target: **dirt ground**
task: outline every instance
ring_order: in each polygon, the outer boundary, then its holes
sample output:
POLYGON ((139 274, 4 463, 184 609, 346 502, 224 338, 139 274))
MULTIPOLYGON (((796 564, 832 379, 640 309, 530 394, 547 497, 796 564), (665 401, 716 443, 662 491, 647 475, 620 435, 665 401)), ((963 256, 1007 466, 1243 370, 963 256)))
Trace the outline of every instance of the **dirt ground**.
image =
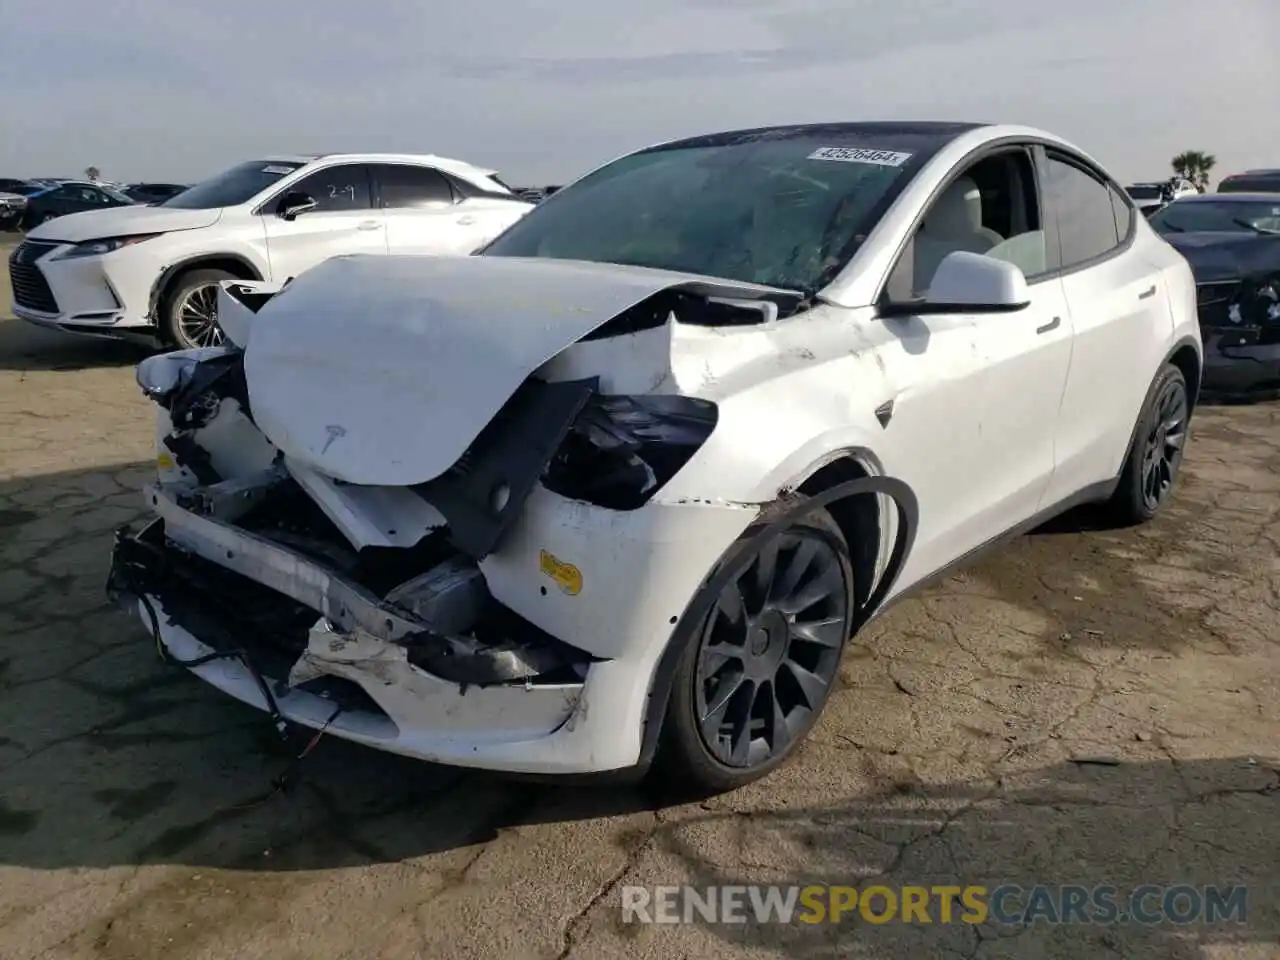
POLYGON ((709 802, 662 809, 635 788, 565 789, 416 764, 325 739, 308 759, 294 792, 264 797, 284 764, 260 716, 160 662, 136 623, 108 607, 102 591, 112 528, 136 516, 151 454, 151 413, 131 381, 137 352, 0 321, 0 958, 34 958, 268 958, 796 958, 1271 958, 1280 956, 1280 498, 1280 424, 1276 407, 1206 409, 1199 413, 1179 495, 1161 520, 1138 531, 1091 530, 1085 515, 1024 538, 878 622, 847 657, 843 685, 799 758, 762 784, 709 802), (872 925, 851 919, 837 926, 622 925, 619 885, 696 883, 1079 884, 1248 884, 1248 919, 1243 925, 1137 926, 872 925))

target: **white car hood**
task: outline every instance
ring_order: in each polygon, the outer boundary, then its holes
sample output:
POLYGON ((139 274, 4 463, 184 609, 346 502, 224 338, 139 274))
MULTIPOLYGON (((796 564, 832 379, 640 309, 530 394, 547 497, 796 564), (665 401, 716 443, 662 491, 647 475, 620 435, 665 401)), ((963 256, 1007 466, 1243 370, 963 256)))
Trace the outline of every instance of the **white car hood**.
POLYGON ((156 207, 138 204, 79 212, 59 217, 35 228, 27 234, 28 239, 77 243, 98 239, 203 228, 215 224, 221 215, 221 209, 191 210, 156 207))
POLYGON ((757 297, 768 288, 656 270, 561 260, 489 257, 363 256, 335 257, 302 274, 255 314, 243 362, 252 418, 269 440, 290 458, 331 477, 356 484, 406 486, 429 481, 449 470, 529 375, 572 344, 627 309, 668 288, 687 285, 715 296, 757 297))

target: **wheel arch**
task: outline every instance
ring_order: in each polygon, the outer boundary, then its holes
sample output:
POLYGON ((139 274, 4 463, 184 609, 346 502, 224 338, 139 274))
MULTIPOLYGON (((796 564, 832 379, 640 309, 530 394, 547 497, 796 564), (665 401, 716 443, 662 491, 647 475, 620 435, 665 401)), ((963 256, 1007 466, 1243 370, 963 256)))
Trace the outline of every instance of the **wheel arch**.
POLYGON ((1193 411, 1197 403, 1203 372, 1203 363, 1201 349, 1194 337, 1187 336, 1180 339, 1166 357, 1165 362, 1174 364, 1182 372, 1188 388, 1189 407, 1193 411))
POLYGON ((1188 417, 1195 412, 1203 370, 1201 346, 1193 336, 1185 336, 1177 341, 1167 353, 1153 374, 1135 420, 1121 462, 1120 470, 1122 474, 1138 440, 1138 434, 1142 424, 1142 414, 1150 400, 1151 392, 1160 373, 1167 364, 1174 364, 1183 375, 1187 383, 1188 403, 1188 417))
POLYGON ((235 275, 239 279, 260 281, 265 279, 262 271, 247 258, 239 254, 224 252, 220 253, 193 255, 176 261, 164 268, 152 286, 149 300, 148 315, 158 326, 160 322, 159 311, 161 302, 172 286, 184 275, 196 269, 219 269, 235 275))
POLYGON ((894 507, 893 542, 880 577, 864 589, 855 582, 858 601, 854 616, 854 635, 876 614, 890 595, 913 544, 918 526, 919 504, 914 492, 904 481, 878 472, 879 463, 868 451, 853 449, 829 453, 780 490, 777 498, 763 507, 760 513, 704 579, 674 629, 651 678, 644 718, 638 770, 647 770, 655 757, 681 651, 710 609, 715 597, 727 582, 738 557, 760 539, 780 532, 796 519, 819 507, 829 511, 847 540, 866 531, 871 523, 883 531, 880 502, 885 499, 894 507))

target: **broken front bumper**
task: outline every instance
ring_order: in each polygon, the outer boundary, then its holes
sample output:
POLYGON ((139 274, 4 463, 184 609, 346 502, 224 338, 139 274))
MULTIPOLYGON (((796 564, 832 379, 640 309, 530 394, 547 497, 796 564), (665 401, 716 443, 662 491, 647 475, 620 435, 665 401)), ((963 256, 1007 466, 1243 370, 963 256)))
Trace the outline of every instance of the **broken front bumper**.
POLYGON ((650 686, 679 616, 716 560, 758 512, 744 505, 660 503, 621 513, 583 505, 537 488, 501 549, 478 564, 491 597, 520 619, 532 640, 518 651, 524 672, 510 669, 510 653, 431 625, 306 552, 237 524, 238 503, 270 486, 270 477, 249 477, 207 487, 155 484, 145 496, 158 519, 141 532, 119 534, 109 590, 152 631, 159 647, 207 682, 248 704, 374 747, 432 761, 516 772, 560 774, 601 772, 632 767, 641 759, 643 731, 650 720, 650 686))
POLYGON ((120 531, 114 551, 108 588, 123 608, 139 615, 162 651, 217 688, 260 710, 275 708, 284 719, 388 751, 439 762, 525 772, 585 772, 597 768, 581 727, 589 682, 513 682, 476 685, 442 678, 411 662, 412 643, 389 642, 363 628, 370 625, 383 634, 403 632, 409 622, 395 614, 372 620, 380 601, 304 556, 215 520, 188 513, 155 488, 149 495, 161 516, 140 532, 120 531), (222 563, 230 561, 270 572, 271 586, 250 581, 222 563), (300 639, 298 629, 315 616, 309 605, 330 611, 338 622, 323 618, 300 639), (208 557, 221 551, 218 564, 208 557))

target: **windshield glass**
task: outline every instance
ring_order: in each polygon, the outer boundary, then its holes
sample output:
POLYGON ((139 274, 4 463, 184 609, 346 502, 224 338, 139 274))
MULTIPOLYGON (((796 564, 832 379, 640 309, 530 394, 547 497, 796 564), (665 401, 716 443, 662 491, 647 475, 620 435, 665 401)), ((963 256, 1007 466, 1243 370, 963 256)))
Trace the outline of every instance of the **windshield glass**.
POLYGON ((104 193, 116 200, 122 203, 133 204, 135 201, 117 189, 111 188, 98 184, 98 188, 104 193))
POLYGON ((883 149, 883 144, 831 146, 813 139, 792 136, 706 144, 706 140, 654 148, 615 161, 544 201, 482 251, 482 255, 554 258, 636 265, 731 279, 812 293, 829 283, 867 233, 886 200, 906 182, 927 156, 883 149))
POLYGON ((246 162, 233 167, 182 192, 162 203, 162 207, 185 209, 211 209, 243 204, 282 178, 300 168, 304 164, 293 162, 259 161, 246 162))
POLYGON ((25 185, 13 188, 10 192, 19 195, 30 197, 47 191, 51 189, 48 185, 36 183, 33 182, 25 185))
POLYGON ((1280 233, 1280 196, 1276 201, 1234 202, 1195 201, 1183 203, 1175 202, 1151 217, 1149 223, 1159 232, 1187 232, 1208 231, 1280 233))
POLYGON ((1157 185, 1135 185, 1127 188, 1126 191, 1132 199, 1139 200, 1160 199, 1161 193, 1161 188, 1157 185))

